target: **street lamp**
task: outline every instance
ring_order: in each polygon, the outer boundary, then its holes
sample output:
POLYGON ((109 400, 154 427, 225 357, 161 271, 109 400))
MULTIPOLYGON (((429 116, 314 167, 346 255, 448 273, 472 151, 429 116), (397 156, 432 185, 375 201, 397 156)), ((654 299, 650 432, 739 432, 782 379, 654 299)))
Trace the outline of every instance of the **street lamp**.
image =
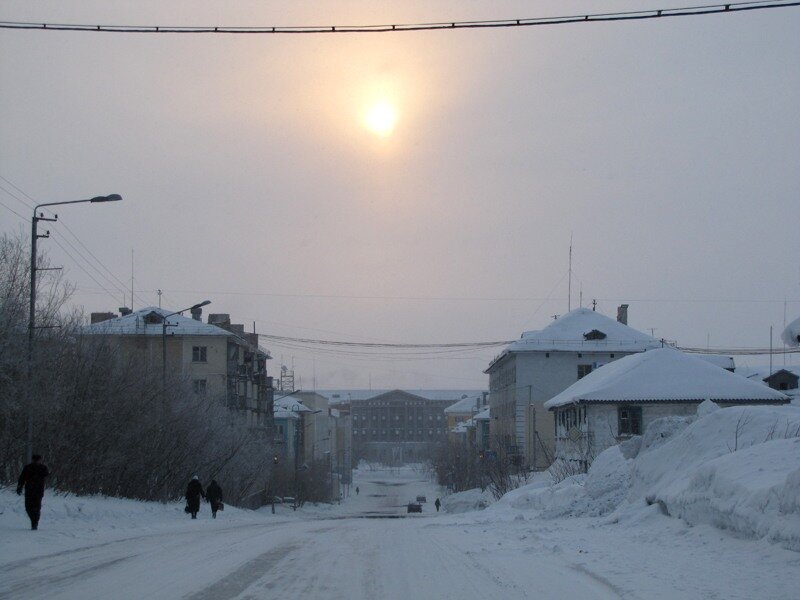
POLYGON ((186 312, 187 310, 191 311, 202 307, 211 304, 211 300, 205 300, 187 308, 164 315, 162 323, 162 387, 166 395, 166 364, 167 360, 166 345, 166 337, 167 327, 177 325, 170 325, 167 323, 167 319, 172 316, 186 312))
POLYGON ((37 214, 40 208, 81 203, 96 203, 121 201, 122 197, 118 194, 112 194, 105 196, 98 196, 88 199, 37 204, 33 210, 31 236, 30 283, 30 295, 28 337, 28 404, 26 458, 28 463, 32 461, 33 447, 33 367, 35 322, 36 294, 36 277, 37 267, 37 241, 40 237, 45 238, 49 237, 49 231, 44 235, 38 235, 38 221, 55 222, 58 218, 57 214, 52 218, 47 218, 41 213, 37 214))

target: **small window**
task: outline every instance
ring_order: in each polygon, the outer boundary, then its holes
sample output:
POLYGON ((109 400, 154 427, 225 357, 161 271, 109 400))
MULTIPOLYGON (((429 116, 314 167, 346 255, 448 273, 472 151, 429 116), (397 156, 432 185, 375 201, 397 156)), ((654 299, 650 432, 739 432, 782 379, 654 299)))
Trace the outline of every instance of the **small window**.
POLYGON ((207 346, 193 346, 192 353, 192 362, 207 362, 207 346))
POLYGON ((577 367, 577 378, 580 379, 591 373, 592 369, 592 364, 578 364, 577 367))
POLYGON ((626 406, 618 408, 618 435, 622 436, 641 435, 642 429, 642 411, 641 407, 629 407, 626 406))
POLYGON ((193 392, 198 395, 205 395, 207 388, 207 381, 204 379, 197 379, 193 381, 193 392))

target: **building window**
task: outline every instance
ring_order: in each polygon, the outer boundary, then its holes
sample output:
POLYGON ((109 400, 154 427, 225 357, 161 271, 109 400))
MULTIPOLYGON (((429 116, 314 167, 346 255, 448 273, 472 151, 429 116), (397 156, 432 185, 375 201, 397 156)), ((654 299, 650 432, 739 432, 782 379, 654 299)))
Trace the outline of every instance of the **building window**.
POLYGON ((577 367, 577 378, 580 379, 591 373, 592 369, 592 364, 578 364, 577 367))
POLYGON ((615 354, 613 353, 611 353, 610 356, 610 358, 615 358, 615 354))
POLYGON ((205 395, 207 388, 207 381, 204 379, 197 379, 193 381, 193 392, 198 395, 205 395))
POLYGON ((192 362, 207 362, 207 346, 193 346, 192 353, 192 362))
POLYGON ((620 406, 618 409, 618 435, 622 436, 629 435, 641 435, 642 429, 642 411, 641 407, 620 406))
POLYGON ((569 407, 571 408, 564 409, 559 412, 558 421, 565 433, 567 433, 578 424, 578 412, 575 407, 569 407))

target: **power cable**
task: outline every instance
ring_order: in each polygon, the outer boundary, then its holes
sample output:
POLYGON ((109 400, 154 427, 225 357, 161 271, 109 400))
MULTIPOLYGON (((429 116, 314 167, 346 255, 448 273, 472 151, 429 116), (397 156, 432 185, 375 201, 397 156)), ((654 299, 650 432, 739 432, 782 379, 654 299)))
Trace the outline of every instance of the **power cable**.
POLYGON ((59 242, 58 238, 51 238, 54 243, 74 262, 74 264, 99 286, 111 297, 116 299, 117 297, 113 294, 100 283, 90 272, 86 270, 80 262, 59 242))
POLYGON ((381 33, 436 30, 479 29, 541 26, 579 23, 588 23, 656 19, 683 16, 695 16, 800 6, 800 1, 768 0, 659 9, 621 12, 597 13, 552 17, 542 17, 515 19, 388 24, 324 26, 268 26, 240 27, 218 26, 152 26, 47 23, 0 21, 0 28, 24 30, 95 32, 116 33, 169 33, 192 34, 310 34, 333 33, 381 33))
POLYGON ((9 206, 1 202, 0 201, 0 206, 6 209, 21 219, 27 221, 28 219, 15 210, 9 206))
MULTIPOLYGON (((60 238, 73 249, 75 253, 105 281, 125 296, 128 292, 127 285, 108 268, 66 223, 63 218, 59 218, 57 224, 63 226, 72 237, 94 260, 106 273, 101 272, 80 249, 75 247, 65 235, 60 238)), ((0 179, 10 186, 29 201, 29 203, 8 190, 0 183, 0 190, 32 210, 39 202, 24 190, 1 174, 0 179)), ((144 305, 149 304, 139 294, 134 292, 134 298, 144 305)), ((107 289, 101 286, 103 292, 108 293, 107 289)), ((52 213, 52 209, 47 211, 52 213)))

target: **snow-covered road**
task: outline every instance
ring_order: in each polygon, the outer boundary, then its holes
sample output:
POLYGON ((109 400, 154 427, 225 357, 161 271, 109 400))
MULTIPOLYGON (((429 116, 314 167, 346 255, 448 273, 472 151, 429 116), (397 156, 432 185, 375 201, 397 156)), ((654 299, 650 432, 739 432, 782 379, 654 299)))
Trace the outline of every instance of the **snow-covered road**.
POLYGON ((447 528, 433 527, 424 519, 321 518, 310 521, 278 524, 249 524, 220 528, 146 535, 92 545, 5 564, 0 571, 3 596, 25 598, 182 598, 218 600, 228 598, 359 598, 369 599, 448 598, 513 598, 552 597, 578 594, 582 598, 618 598, 614 591, 587 575, 575 574, 568 565, 551 559, 535 559, 522 571, 519 565, 477 557, 456 545, 447 528), (544 577, 531 577, 532 572, 542 573, 544 577))
MULTIPOLYGON (((186 521, 175 527, 93 543, 85 537, 66 549, 49 552, 44 548, 17 559, 4 553, 0 569, 0 598, 185 598, 217 600, 229 598, 346 598, 350 599, 519 598, 548 597, 617 598, 612 588, 587 574, 577 573, 566 563, 547 556, 525 561, 524 567, 506 557, 477 556, 452 535, 452 526, 440 526, 432 503, 438 490, 424 478, 408 471, 396 472, 387 471, 364 475, 357 481, 361 491, 338 507, 305 512, 303 518, 257 514, 259 518, 227 525, 224 520, 210 521, 207 514, 197 521, 186 521), (429 496, 422 515, 406 515, 405 504, 420 494, 429 496)), ((43 529, 57 527, 56 523, 43 523, 43 529)))
POLYGON ((363 599, 608 598, 671 600, 675 598, 775 599, 792 598, 800 579, 800 554, 763 541, 741 540, 708 526, 690 527, 647 506, 625 523, 589 518, 544 519, 508 507, 459 515, 436 514, 432 503, 439 491, 422 473, 409 469, 358 472, 356 483, 361 491, 336 506, 305 507, 295 513, 287 506, 278 506, 278 512, 228 510, 212 521, 205 505, 197 521, 186 519, 180 505, 168 506, 122 500, 47 496, 40 531, 27 531, 19 497, 0 490, 0 598, 95 599, 184 598, 217 600, 229 598, 304 599, 363 599), (406 515, 405 503, 419 495, 428 496, 421 515, 406 515))

